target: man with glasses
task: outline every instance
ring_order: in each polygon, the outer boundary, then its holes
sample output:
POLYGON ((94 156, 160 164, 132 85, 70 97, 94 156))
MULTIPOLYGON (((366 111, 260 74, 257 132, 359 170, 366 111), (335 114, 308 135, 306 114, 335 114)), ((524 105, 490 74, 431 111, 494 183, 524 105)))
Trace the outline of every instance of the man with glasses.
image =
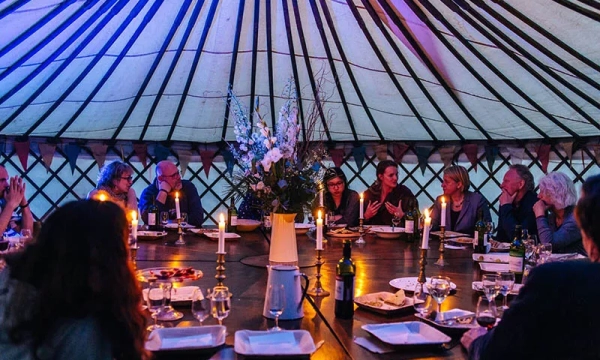
POLYGON ((6 169, 0 165, 0 229, 9 236, 15 236, 20 231, 24 229, 33 230, 33 217, 29 207, 29 204, 25 195, 26 185, 19 176, 9 177, 6 169), (13 218, 13 213, 19 206, 21 209, 20 227, 13 218))
POLYGON ((501 186, 502 191, 499 200, 500 204, 498 229, 497 231, 496 240, 504 242, 511 242, 516 224, 522 225, 523 229, 527 229, 530 235, 537 235, 536 217, 533 211, 533 205, 538 201, 537 196, 534 190, 534 178, 527 166, 519 164, 511 165, 504 177, 501 186))
POLYGON ((141 218, 147 223, 148 210, 154 200, 159 212, 169 212, 171 220, 175 218, 175 197, 177 192, 180 203, 180 212, 188 214, 188 223, 198 227, 202 226, 204 213, 200 197, 194 184, 188 180, 182 180, 180 172, 174 164, 167 160, 158 163, 156 167, 156 176, 155 181, 142 191, 140 202, 141 218))

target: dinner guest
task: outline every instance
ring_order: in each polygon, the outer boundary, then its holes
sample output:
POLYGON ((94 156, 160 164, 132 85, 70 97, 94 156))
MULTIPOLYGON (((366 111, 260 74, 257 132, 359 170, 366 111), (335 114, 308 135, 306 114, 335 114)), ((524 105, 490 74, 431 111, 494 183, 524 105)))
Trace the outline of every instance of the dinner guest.
POLYGON ((364 192, 364 203, 366 207, 363 213, 365 224, 391 225, 393 216, 401 217, 401 224, 404 224, 404 217, 410 206, 418 209, 418 203, 416 198, 406 185, 398 184, 398 173, 397 164, 391 160, 385 160, 378 163, 376 170, 377 180, 364 192))
POLYGON ((538 201, 534 204, 533 209, 536 219, 540 243, 547 244, 552 244, 552 251, 555 253, 578 253, 586 255, 582 242, 582 237, 574 217, 574 207, 577 197, 575 187, 571 179, 563 173, 559 172, 551 172, 540 180, 539 187, 538 201))
POLYGON ((140 307, 142 294, 129 259, 127 242, 128 238, 128 224, 124 210, 111 201, 81 200, 68 203, 54 211, 45 222, 36 243, 30 245, 22 252, 6 255, 7 266, 0 273, 0 356, 3 360, 66 359, 132 360, 151 358, 144 348, 145 330, 145 318, 140 307))
POLYGON ((324 206, 328 209, 329 213, 333 213, 329 220, 339 224, 347 224, 347 226, 357 226, 359 222, 359 196, 357 192, 348 188, 347 178, 342 170, 338 167, 333 167, 326 170, 324 176, 323 180, 325 184, 324 201, 324 206))
POLYGON ((597 301, 600 297, 600 288, 597 283, 600 278, 600 176, 596 175, 588 179, 582 187, 582 195, 575 210, 575 217, 580 227, 583 244, 591 261, 571 261, 546 263, 537 267, 532 270, 526 283, 494 329, 488 332, 483 328, 468 330, 460 340, 468 350, 470 359, 600 359, 600 313, 597 308, 597 301))
POLYGON ((17 176, 10 178, 5 167, 0 165, 0 231, 10 236, 16 236, 21 230, 26 229, 33 230, 33 217, 25 193, 26 189, 26 185, 21 177, 17 176), (21 208, 21 213, 20 217, 15 214, 16 209, 21 208))
POLYGON ((158 163, 155 170, 156 174, 154 182, 144 189, 140 198, 140 210, 143 221, 147 223, 148 208, 152 205, 153 201, 158 208, 160 212, 166 211, 170 213, 171 220, 176 218, 175 207, 175 198, 177 193, 179 200, 180 212, 188 214, 188 224, 195 226, 202 226, 204 214, 200 197, 194 184, 188 180, 182 180, 180 172, 174 164, 167 160, 163 160, 158 163))
POLYGON ((510 165, 508 172, 505 173, 501 186, 501 193, 499 199, 500 207, 496 240, 503 242, 511 242, 513 238, 515 228, 517 224, 521 225, 523 229, 527 229, 530 235, 537 235, 537 227, 535 215, 533 211, 533 207, 537 200, 537 195, 534 190, 534 178, 527 166, 520 164, 510 165))
POLYGON ((446 204, 446 220, 445 229, 451 231, 472 235, 474 234, 475 223, 478 221, 478 215, 481 210, 484 222, 490 222, 491 218, 488 201, 482 194, 470 191, 470 178, 468 172, 464 167, 456 165, 449 167, 444 171, 442 185, 443 195, 438 197, 434 204, 432 214, 432 230, 439 230, 441 219, 442 196, 446 204))
POLYGON ((97 199, 102 193, 106 196, 108 200, 114 202, 123 208, 128 213, 133 210, 138 212, 138 206, 136 193, 132 186, 133 182, 133 169, 127 164, 119 160, 116 160, 102 167, 99 173, 96 188, 88 193, 88 199, 97 199))

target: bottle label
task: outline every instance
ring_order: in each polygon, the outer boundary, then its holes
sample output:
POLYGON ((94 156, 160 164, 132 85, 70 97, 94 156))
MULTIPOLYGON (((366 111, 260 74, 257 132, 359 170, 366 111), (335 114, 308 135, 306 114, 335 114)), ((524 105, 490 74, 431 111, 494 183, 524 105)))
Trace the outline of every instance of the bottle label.
POLYGON ((352 276, 352 282, 349 287, 344 285, 348 282, 343 281, 348 278, 339 276, 336 278, 335 291, 335 300, 344 301, 353 301, 354 297, 354 290, 355 278, 356 277, 352 276))
POLYGON ((522 257, 510 256, 509 257, 509 270, 514 273, 517 274, 522 274, 523 272, 524 259, 522 257))
POLYGON ((408 233, 414 233, 414 220, 406 220, 405 223, 405 232, 408 233))
POLYGON ((156 225, 156 214, 154 213, 148 213, 148 224, 146 225, 152 226, 156 225))
POLYGON ((231 218, 231 226, 237 226, 237 217, 236 215, 232 215, 231 218))

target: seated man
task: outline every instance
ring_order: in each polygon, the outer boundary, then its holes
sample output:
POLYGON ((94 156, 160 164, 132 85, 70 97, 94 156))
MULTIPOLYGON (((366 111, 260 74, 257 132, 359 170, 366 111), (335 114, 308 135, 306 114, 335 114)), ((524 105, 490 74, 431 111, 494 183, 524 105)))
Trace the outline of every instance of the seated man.
POLYGON ((523 229, 527 229, 530 235, 537 235, 537 231, 536 218, 533 211, 533 206, 537 201, 537 196, 534 190, 534 178, 527 166, 518 164, 510 166, 509 170, 505 175, 501 187, 502 191, 499 200, 500 204, 499 217, 496 240, 504 242, 511 242, 517 224, 522 225, 523 229))
POLYGON ((141 195, 139 207, 143 221, 147 224, 148 210, 154 200, 159 212, 167 211, 170 212, 170 218, 175 218, 175 193, 178 192, 180 203, 180 212, 188 214, 188 223, 194 226, 202 226, 204 215, 200 197, 194 184, 188 180, 182 180, 180 172, 174 164, 166 160, 157 163, 155 181, 143 190, 141 195))
POLYGON ((600 296, 600 288, 597 284, 600 277, 600 174, 587 179, 582 188, 582 195, 575 210, 575 216, 581 231, 584 247, 592 262, 580 261, 550 262, 533 269, 525 285, 511 304, 496 327, 487 333, 483 327, 468 331, 460 341, 469 351, 469 358, 475 359, 600 359, 600 313, 597 308, 597 300, 600 296))
POLYGON ((7 170, 2 166, 0 166, 0 227, 1 231, 9 236, 15 236, 23 229, 29 229, 31 232, 33 228, 33 217, 27 200, 25 196, 26 185, 20 177, 16 176, 9 178, 7 170), (20 226, 17 225, 18 221, 13 220, 13 214, 17 207, 21 207, 21 217, 20 226))

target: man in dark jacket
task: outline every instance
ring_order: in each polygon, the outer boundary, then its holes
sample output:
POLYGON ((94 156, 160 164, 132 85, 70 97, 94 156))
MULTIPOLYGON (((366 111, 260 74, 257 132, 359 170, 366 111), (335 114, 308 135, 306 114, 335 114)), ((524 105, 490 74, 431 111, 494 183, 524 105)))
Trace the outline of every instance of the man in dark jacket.
POLYGON ((519 223, 523 228, 528 230, 530 235, 537 235, 537 231, 536 218, 533 211, 533 205, 538 201, 537 196, 534 190, 534 178, 527 166, 518 164, 510 166, 509 170, 505 175, 501 187, 502 191, 499 200, 500 204, 498 229, 496 237, 497 241, 508 242, 512 241, 515 227, 519 223))

